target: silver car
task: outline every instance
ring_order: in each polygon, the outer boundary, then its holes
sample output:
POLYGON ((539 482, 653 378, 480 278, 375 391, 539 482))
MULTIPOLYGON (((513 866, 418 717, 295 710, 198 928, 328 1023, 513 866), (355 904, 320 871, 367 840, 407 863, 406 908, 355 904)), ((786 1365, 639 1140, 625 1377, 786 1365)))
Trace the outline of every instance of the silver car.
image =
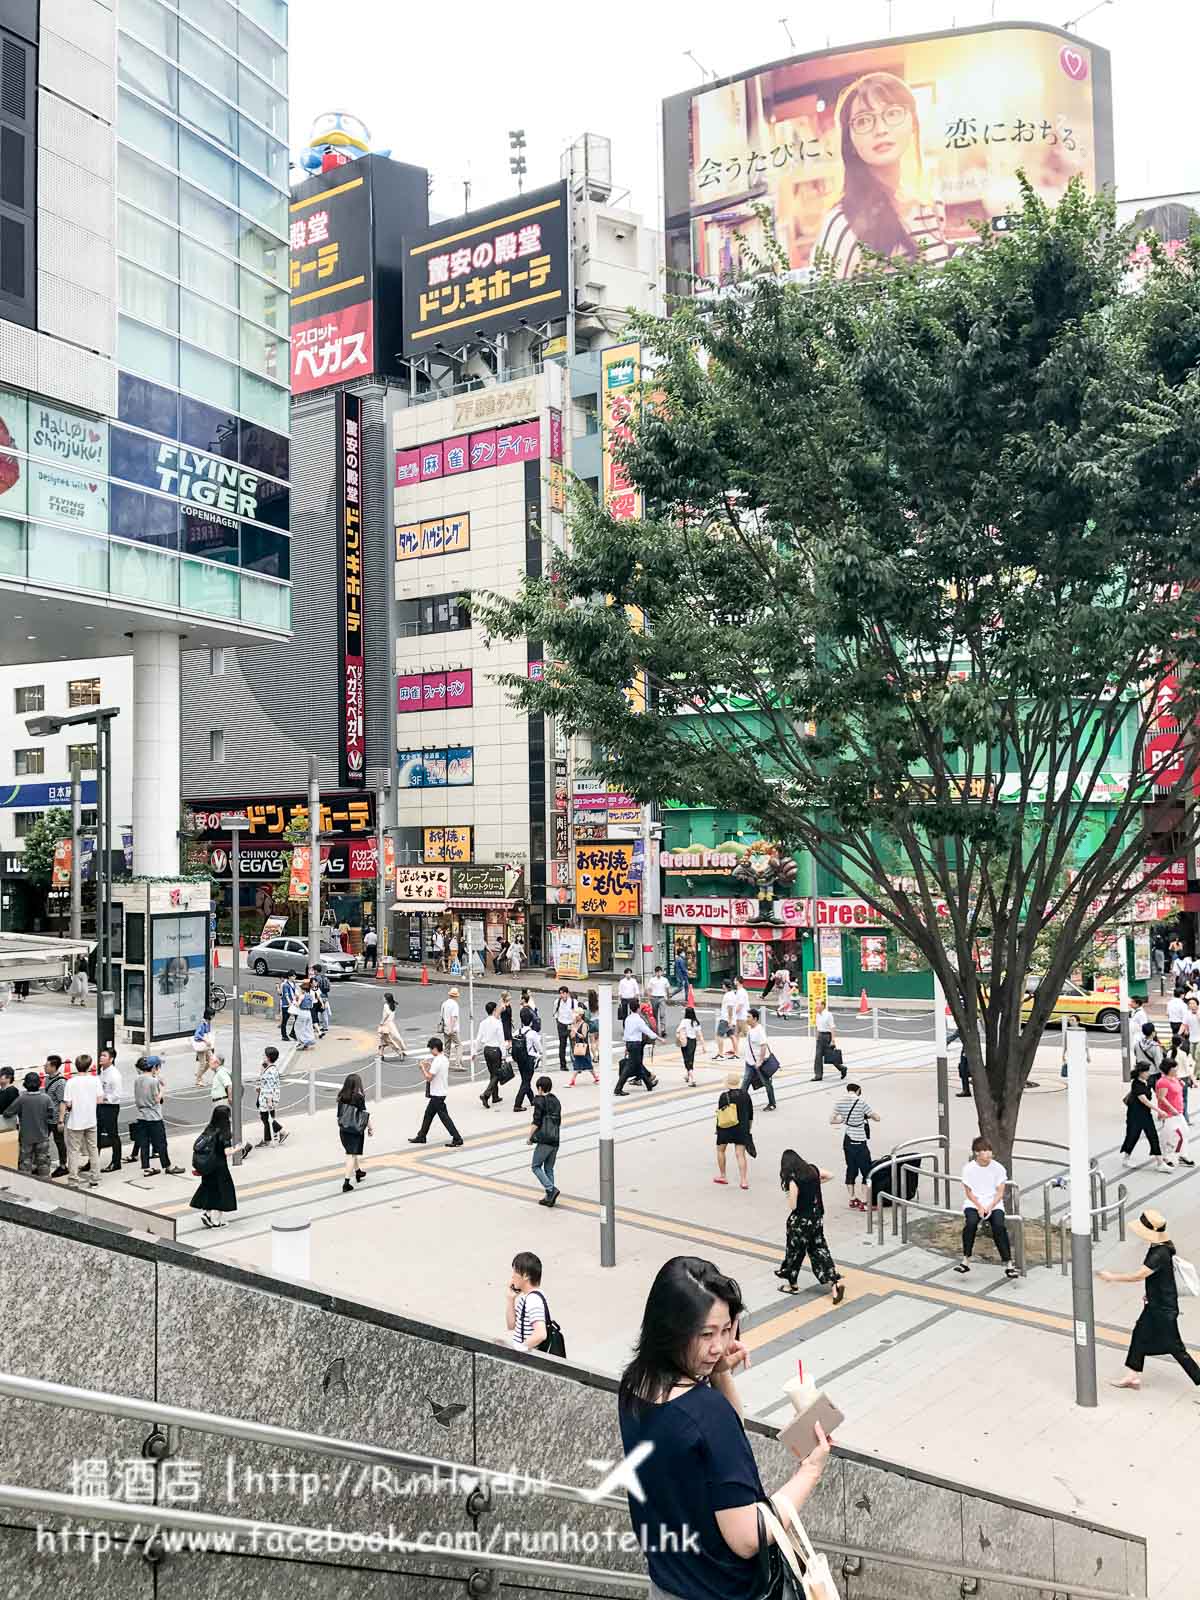
MULTIPOLYGON (((247 955, 248 966, 259 976, 291 974, 305 975, 309 962, 308 942, 294 936, 271 939, 252 948, 247 955)), ((322 951, 319 960, 324 972, 332 979, 349 977, 356 969, 355 958, 338 951, 322 951)))

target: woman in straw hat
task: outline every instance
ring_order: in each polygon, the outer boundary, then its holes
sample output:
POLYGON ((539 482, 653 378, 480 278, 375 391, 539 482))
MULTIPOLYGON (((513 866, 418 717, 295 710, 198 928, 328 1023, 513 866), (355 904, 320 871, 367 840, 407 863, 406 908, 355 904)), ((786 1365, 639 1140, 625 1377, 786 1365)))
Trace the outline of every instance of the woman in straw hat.
POLYGON ((716 1152, 718 1172, 713 1181, 721 1186, 728 1183, 726 1173, 727 1147, 734 1146, 741 1189, 749 1189, 747 1155, 757 1156, 750 1128, 754 1113, 749 1091, 742 1088, 742 1075, 738 1071, 727 1074, 724 1088, 719 1098, 716 1113, 716 1152))
POLYGON ((1158 1211, 1146 1209, 1129 1227, 1150 1245, 1142 1266, 1134 1272, 1124 1274, 1102 1269, 1097 1276, 1108 1283, 1145 1283, 1145 1302, 1133 1330, 1123 1378, 1112 1381, 1115 1388, 1139 1390, 1146 1356, 1170 1355, 1176 1360, 1195 1385, 1200 1386, 1200 1368, 1184 1346, 1178 1327, 1179 1305, 1174 1265, 1175 1251, 1165 1218, 1158 1211))

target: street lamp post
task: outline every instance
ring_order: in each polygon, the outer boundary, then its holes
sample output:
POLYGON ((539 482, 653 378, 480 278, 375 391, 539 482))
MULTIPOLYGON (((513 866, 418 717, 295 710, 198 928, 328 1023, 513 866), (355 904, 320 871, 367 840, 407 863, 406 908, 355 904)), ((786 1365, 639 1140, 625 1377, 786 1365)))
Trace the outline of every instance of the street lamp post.
POLYGON ((64 715, 45 714, 26 719, 27 730, 33 737, 44 738, 59 732, 65 727, 95 724, 97 738, 96 849, 97 1013, 97 1060, 101 1051, 114 1049, 116 1000, 112 990, 111 919, 112 896, 111 889, 111 722, 120 712, 120 707, 92 707, 72 714, 64 715))
POLYGON ((243 1094, 240 1019, 240 834, 249 828, 248 815, 242 813, 221 813, 221 829, 228 832, 231 840, 232 952, 233 973, 232 994, 233 1005, 231 1063, 232 1091, 232 1129, 235 1166, 240 1162, 243 1143, 243 1094))
POLYGON ((1070 1028, 1065 1035, 1068 1076, 1068 1108, 1073 1344, 1075 1363, 1076 1405, 1093 1409, 1098 1405, 1092 1267, 1091 1179, 1089 1170, 1088 1087, 1087 1045, 1082 1028, 1070 1028))

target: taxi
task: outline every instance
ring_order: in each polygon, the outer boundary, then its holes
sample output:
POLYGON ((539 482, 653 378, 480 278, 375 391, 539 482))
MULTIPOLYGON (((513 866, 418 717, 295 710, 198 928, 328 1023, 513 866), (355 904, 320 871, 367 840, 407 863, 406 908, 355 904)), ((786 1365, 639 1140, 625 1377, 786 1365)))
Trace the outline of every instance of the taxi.
MULTIPOLYGON (((1060 1022, 1065 1018, 1070 1018, 1080 1026, 1099 1027, 1110 1033, 1117 1033, 1120 1029, 1120 1014, 1119 995, 1114 991, 1101 990, 1087 991, 1065 978, 1050 1014, 1049 1023, 1060 1022)), ((1032 1013, 1033 997, 1040 979, 1031 976, 1026 983, 1027 996, 1022 1006, 1022 1020, 1026 1022, 1032 1013)))

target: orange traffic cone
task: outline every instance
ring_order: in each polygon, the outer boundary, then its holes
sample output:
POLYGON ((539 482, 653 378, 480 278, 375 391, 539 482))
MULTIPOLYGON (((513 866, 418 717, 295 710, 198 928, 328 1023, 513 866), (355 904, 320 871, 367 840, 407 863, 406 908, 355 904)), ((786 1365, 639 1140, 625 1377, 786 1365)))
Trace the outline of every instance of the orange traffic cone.
POLYGON ((219 956, 217 947, 214 943, 212 954, 212 964, 214 971, 219 967, 219 956))
POLYGON ((239 935, 239 951, 243 953, 245 952, 246 948, 244 935, 239 935))
POLYGON ((870 1011, 870 1007, 866 987, 861 990, 858 1014, 863 1015, 868 1015, 870 1011))
POLYGON ((427 967, 422 965, 420 982, 424 986, 428 986, 430 982, 427 967))
POLYGON ((687 991, 686 1000, 686 1005, 694 1008, 695 1004, 695 998, 694 987, 689 980, 687 991))
POLYGON ((397 970, 395 958, 389 958, 388 975, 388 981, 393 982, 397 982, 397 970))
POLYGON ((385 978, 385 973, 382 961, 377 967, 375 977, 377 981, 383 981, 385 978))

